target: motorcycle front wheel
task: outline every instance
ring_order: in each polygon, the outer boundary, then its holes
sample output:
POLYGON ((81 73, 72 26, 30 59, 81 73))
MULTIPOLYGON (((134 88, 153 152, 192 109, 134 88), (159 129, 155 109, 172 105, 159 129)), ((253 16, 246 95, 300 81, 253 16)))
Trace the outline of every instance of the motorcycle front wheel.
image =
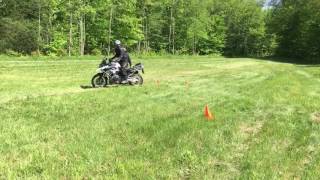
POLYGON ((128 84, 133 85, 142 85, 143 83, 143 79, 141 75, 139 74, 135 74, 129 78, 132 80, 128 82, 130 83, 128 84))
POLYGON ((93 77, 91 81, 92 85, 93 88, 97 88, 106 87, 108 85, 108 81, 106 77, 103 76, 103 74, 97 74, 94 76, 93 77))

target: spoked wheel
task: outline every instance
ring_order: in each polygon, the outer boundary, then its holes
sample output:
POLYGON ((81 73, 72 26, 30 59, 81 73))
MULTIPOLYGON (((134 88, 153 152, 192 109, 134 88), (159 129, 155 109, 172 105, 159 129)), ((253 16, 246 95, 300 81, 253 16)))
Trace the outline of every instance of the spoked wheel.
POLYGON ((129 84, 132 85, 142 85, 143 83, 143 79, 141 75, 139 74, 134 74, 134 75, 130 77, 130 79, 129 84))
POLYGON ((108 81, 106 77, 105 77, 101 74, 96 74, 92 79, 91 81, 92 85, 92 87, 97 88, 106 87, 108 85, 108 81))

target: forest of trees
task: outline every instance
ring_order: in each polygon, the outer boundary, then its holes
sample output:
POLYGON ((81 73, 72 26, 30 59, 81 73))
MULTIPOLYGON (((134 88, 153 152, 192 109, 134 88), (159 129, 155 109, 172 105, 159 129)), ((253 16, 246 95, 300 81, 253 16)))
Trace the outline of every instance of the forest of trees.
POLYGON ((0 54, 21 54, 65 56, 92 54, 96 55, 101 54, 104 49, 110 52, 110 47, 115 39, 121 40, 131 52, 139 53, 178 54, 196 54, 200 55, 217 54, 229 56, 276 56, 296 58, 302 61, 320 59, 320 0, 274 0, 269 2, 269 6, 265 6, 266 0, 123 0, 0 0, 0 54))

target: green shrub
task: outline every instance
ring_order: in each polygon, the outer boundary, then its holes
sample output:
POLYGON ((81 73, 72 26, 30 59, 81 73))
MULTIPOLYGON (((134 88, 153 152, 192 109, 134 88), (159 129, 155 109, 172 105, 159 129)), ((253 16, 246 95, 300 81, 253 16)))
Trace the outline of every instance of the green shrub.
POLYGON ((31 56, 40 56, 42 54, 38 51, 32 51, 31 54, 31 56))
POLYGON ((10 55, 14 56, 21 55, 19 53, 25 54, 31 54, 31 52, 36 50, 38 46, 37 37, 36 31, 34 31, 34 23, 29 21, 23 21, 25 20, 18 21, 14 19, 8 18, 0 18, 0 52, 4 52, 10 55), (17 54, 18 53, 16 53, 14 52, 20 52, 17 54))
POLYGON ((13 50, 9 49, 5 51, 5 55, 13 57, 17 57, 22 56, 21 54, 13 50))
POLYGON ((103 54, 100 52, 102 51, 98 49, 94 49, 91 51, 91 55, 93 55, 97 56, 103 54))
POLYGON ((56 55, 59 56, 67 56, 67 53, 65 49, 60 49, 62 48, 56 50, 56 55))

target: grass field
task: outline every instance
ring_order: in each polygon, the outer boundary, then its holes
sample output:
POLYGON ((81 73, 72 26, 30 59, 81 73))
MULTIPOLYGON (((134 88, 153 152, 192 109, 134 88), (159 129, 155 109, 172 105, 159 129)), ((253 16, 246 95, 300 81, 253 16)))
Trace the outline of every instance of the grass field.
POLYGON ((26 59, 0 59, 0 179, 32 178, 55 179, 80 179, 84 178, 123 179, 252 179, 291 179, 295 178, 320 179, 320 66, 297 65, 253 59, 236 59, 197 57, 185 57, 183 58, 156 58, 134 59, 135 62, 144 62, 146 70, 145 83, 142 87, 122 87, 81 90, 80 85, 88 85, 100 60, 96 58, 77 60, 65 60, 45 61, 26 59), (204 107, 207 103, 217 118, 209 123, 203 116, 204 107))

